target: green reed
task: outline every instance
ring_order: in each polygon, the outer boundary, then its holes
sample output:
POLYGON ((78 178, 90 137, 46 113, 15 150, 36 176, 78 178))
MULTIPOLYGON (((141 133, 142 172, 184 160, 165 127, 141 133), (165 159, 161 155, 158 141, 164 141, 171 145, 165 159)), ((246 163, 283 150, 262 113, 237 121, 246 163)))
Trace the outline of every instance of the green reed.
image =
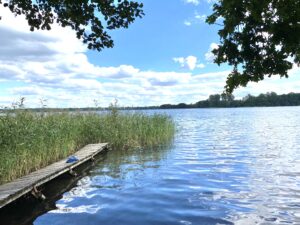
POLYGON ((105 112, 100 114, 94 113, 49 113, 51 112, 38 113, 27 111, 22 109, 10 111, 5 114, 0 115, 0 184, 5 183, 43 167, 63 158, 73 153, 85 145, 90 143, 109 142, 114 150, 125 150, 135 148, 151 148, 163 145, 170 144, 173 138, 175 130, 175 125, 171 118, 165 115, 156 114, 154 115, 148 115, 141 113, 122 113, 112 107, 110 112, 105 112))

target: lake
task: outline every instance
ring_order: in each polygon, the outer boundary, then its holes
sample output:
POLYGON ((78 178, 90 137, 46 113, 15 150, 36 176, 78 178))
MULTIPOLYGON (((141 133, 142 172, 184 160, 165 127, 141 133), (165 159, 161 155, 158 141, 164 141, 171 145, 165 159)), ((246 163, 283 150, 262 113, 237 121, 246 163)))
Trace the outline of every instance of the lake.
POLYGON ((271 107, 265 108, 198 109, 145 111, 149 113, 166 113, 173 117, 177 124, 178 131, 172 145, 152 150, 138 150, 123 152, 111 151, 82 177, 70 191, 66 192, 55 203, 56 209, 52 209, 34 220, 35 225, 77 224, 126 225, 150 225, 174 224, 183 225, 206 224, 300 224, 300 107, 271 107))

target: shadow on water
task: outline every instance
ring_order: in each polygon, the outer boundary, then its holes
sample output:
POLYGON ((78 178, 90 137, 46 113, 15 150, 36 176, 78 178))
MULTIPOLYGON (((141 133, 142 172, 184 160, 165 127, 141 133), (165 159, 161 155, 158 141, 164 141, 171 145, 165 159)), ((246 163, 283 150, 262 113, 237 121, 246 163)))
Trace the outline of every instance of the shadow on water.
MULTIPOLYGON (((170 147, 159 147, 155 149, 137 149, 122 151, 107 151, 96 157, 94 162, 88 162, 83 164, 75 169, 74 170, 78 175, 75 177, 69 174, 64 174, 47 183, 39 188, 46 197, 46 200, 43 201, 35 199, 30 193, 26 195, 14 202, 0 209, 0 225, 29 225, 34 224, 34 221, 40 216, 50 211, 60 210, 56 202, 63 198, 64 193, 74 193, 80 189, 85 187, 80 187, 92 177, 96 177, 103 172, 111 171, 109 175, 115 179, 122 180, 129 173, 137 168, 125 168, 124 165, 135 165, 142 170, 146 168, 157 168, 157 165, 151 165, 146 162, 152 162, 159 161, 165 154, 170 147)), ((106 188, 118 188, 118 185, 111 185, 100 182, 93 182, 90 187, 99 189, 106 188)), ((61 209, 66 211, 66 209, 61 209)))
MULTIPOLYGON (((143 177, 149 175, 149 169, 155 170, 159 168, 160 164, 159 162, 164 160, 164 159, 171 150, 173 146, 170 145, 166 146, 161 146, 156 148, 150 149, 145 149, 139 148, 130 150, 122 151, 112 151, 108 152, 107 157, 100 163, 95 166, 89 173, 88 179, 84 181, 89 188, 100 190, 117 190, 130 188, 145 184, 145 180, 141 181, 144 184, 140 184, 138 177, 142 176, 143 177)), ((83 187, 86 184, 82 184, 83 187)))
POLYGON ((55 202, 62 198, 63 193, 69 191, 76 186, 77 182, 88 174, 91 169, 97 164, 102 162, 107 156, 107 150, 97 156, 93 162, 89 161, 81 165, 74 169, 77 175, 75 177, 70 174, 66 173, 39 187, 38 189, 46 196, 46 200, 42 201, 35 198, 30 194, 25 195, 17 200, 6 206, 0 209, 0 225, 26 225, 33 224, 33 221, 39 216, 49 211, 57 208, 55 202))

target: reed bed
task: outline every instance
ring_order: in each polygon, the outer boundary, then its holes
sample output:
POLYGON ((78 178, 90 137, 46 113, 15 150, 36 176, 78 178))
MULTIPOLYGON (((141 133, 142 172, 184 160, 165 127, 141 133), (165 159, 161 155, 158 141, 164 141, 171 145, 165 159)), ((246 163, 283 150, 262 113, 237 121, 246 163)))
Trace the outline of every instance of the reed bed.
POLYGON ((175 130, 174 123, 171 118, 165 115, 148 115, 141 113, 120 113, 118 110, 114 109, 107 113, 100 114, 94 113, 37 113, 24 110, 17 110, 0 115, 0 184, 6 183, 59 160, 73 153, 85 145, 90 143, 109 142, 114 150, 124 150, 132 148, 151 148, 163 145, 170 144, 173 138, 175 130))

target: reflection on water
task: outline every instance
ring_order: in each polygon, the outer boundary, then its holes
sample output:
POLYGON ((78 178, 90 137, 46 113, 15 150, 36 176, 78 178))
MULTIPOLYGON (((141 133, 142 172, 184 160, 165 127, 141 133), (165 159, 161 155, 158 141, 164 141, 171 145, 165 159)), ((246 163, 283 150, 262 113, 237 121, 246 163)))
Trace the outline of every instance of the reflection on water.
POLYGON ((287 107, 280 108, 209 109, 177 110, 161 111, 169 114, 176 120, 178 127, 178 132, 172 147, 153 150, 137 150, 129 152, 108 152, 107 157, 89 172, 87 176, 83 177, 71 191, 65 193, 56 203, 57 209, 52 210, 36 219, 34 224, 38 225, 43 224, 120 224, 124 225, 145 224, 244 224, 300 224, 300 107, 287 107))

